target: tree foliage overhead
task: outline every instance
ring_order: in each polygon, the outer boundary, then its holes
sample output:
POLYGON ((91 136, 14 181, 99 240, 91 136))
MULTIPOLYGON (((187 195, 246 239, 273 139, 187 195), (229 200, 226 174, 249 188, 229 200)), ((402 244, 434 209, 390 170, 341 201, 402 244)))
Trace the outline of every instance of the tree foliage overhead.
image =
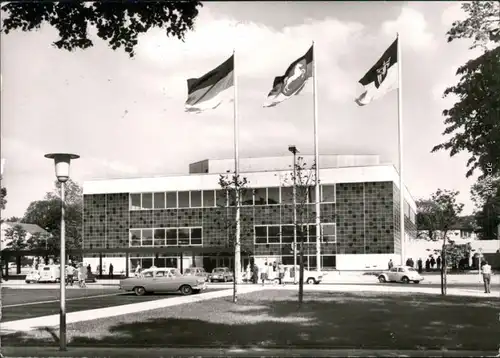
POLYGON ((500 1, 480 1, 462 4, 462 8, 468 15, 464 21, 455 21, 448 33, 448 43, 457 39, 473 39, 471 48, 482 47, 483 53, 477 58, 469 61, 458 69, 456 74, 461 78, 455 86, 447 88, 444 93, 444 98, 454 94, 459 100, 451 108, 443 111, 446 128, 442 135, 453 135, 450 139, 434 147, 431 151, 446 150, 453 156, 463 151, 470 153, 470 157, 467 163, 467 177, 471 176, 476 169, 481 171, 483 177, 500 173, 500 98, 498 94, 500 89, 500 36, 500 1))
POLYGON ((37 30, 46 23, 55 28, 59 33, 59 39, 53 43, 55 47, 69 51, 77 49, 86 49, 93 46, 93 42, 89 35, 89 26, 95 27, 99 38, 107 42, 109 46, 114 50, 122 47, 131 57, 135 56, 134 49, 138 42, 138 36, 154 28, 160 28, 165 30, 165 35, 174 37, 183 40, 187 31, 194 29, 194 21, 198 14, 198 8, 203 5, 198 1, 133 1, 121 2, 99 1, 90 2, 78 1, 72 2, 7 2, 2 4, 1 8, 5 15, 2 30, 7 34, 12 30, 32 31, 37 30))
POLYGON ((476 207, 475 216, 476 222, 480 229, 479 238, 485 240, 494 239, 498 239, 498 225, 500 225, 500 178, 493 178, 491 175, 474 184, 471 189, 471 193, 472 199, 476 207))

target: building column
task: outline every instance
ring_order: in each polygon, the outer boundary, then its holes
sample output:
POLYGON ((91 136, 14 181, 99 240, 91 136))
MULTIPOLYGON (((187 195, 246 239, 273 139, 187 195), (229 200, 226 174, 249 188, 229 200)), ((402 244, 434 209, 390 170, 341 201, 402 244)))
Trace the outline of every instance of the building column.
POLYGON ((181 252, 180 255, 180 271, 182 274, 184 270, 183 267, 183 252, 181 252))
POLYGON ((192 253, 192 266, 195 267, 196 267, 195 254, 194 250, 192 253))
POLYGON ((103 256, 102 253, 99 253, 99 269, 98 274, 100 279, 102 279, 102 274, 103 266, 102 268, 103 263, 102 256, 103 256))
POLYGON ((129 265, 129 254, 128 251, 125 255, 126 262, 125 265, 125 277, 128 278, 129 278, 129 270, 130 272, 129 265))

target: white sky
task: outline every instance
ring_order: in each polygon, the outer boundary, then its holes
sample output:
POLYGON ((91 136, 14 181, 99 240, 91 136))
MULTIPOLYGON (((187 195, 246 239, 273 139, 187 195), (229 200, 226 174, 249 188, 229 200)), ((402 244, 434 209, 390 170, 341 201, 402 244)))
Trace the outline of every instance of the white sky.
POLYGON ((31 33, 17 32, 1 36, 2 108, 1 156, 6 159, 2 184, 8 188, 7 207, 1 217, 21 216, 31 201, 42 199, 45 192, 53 189, 54 165, 42 156, 49 152, 73 152, 82 156, 72 164, 72 178, 81 183, 88 179, 126 177, 188 173, 188 163, 208 158, 231 158, 233 154, 233 120, 231 104, 200 115, 184 113, 187 78, 200 76, 224 61, 236 49, 236 69, 239 83, 240 153, 242 157, 288 155, 288 144, 295 143, 303 154, 313 150, 313 101, 310 87, 301 94, 273 108, 261 108, 275 76, 281 75, 291 62, 305 53, 314 39, 317 60, 320 146, 321 154, 380 154, 383 161, 397 163, 397 91, 361 109, 352 101, 361 91, 358 81, 399 33, 402 41, 404 146, 404 180, 415 198, 426 197, 439 188, 460 190, 466 213, 472 212, 469 190, 475 179, 465 179, 467 154, 452 158, 445 152, 430 154, 431 147, 442 142, 443 120, 441 112, 453 102, 441 98, 444 88, 457 82, 454 75, 458 66, 478 54, 468 50, 467 40, 447 44, 445 33, 453 21, 463 17, 458 2, 216 2, 204 4, 196 23, 196 30, 188 34, 185 42, 169 39, 157 29, 140 38, 136 59, 131 59, 121 50, 113 51, 97 38, 93 49, 70 53, 53 48, 51 44, 58 36, 50 27, 31 33))

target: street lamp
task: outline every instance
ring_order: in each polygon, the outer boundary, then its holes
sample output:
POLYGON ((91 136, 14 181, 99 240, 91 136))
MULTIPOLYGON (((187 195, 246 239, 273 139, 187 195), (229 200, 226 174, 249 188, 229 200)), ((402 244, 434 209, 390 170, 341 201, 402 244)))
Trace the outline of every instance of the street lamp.
POLYGON ((294 257, 294 284, 298 283, 297 282, 296 266, 297 264, 297 214, 296 191, 296 154, 300 152, 295 145, 289 145, 288 149, 293 155, 293 211, 294 233, 293 249, 294 257))
POLYGON ((66 260, 65 239, 65 183, 69 178, 70 159, 77 159, 80 157, 76 154, 58 153, 45 154, 46 158, 54 160, 56 177, 61 184, 61 224, 60 233, 61 231, 60 240, 60 340, 59 338, 61 352, 66 350, 66 315, 65 280, 65 272, 66 260))

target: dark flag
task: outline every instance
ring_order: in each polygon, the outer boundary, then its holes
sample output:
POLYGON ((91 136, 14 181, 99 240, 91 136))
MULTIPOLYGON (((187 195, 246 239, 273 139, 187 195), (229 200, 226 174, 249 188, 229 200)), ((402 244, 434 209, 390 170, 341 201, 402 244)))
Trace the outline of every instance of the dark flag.
POLYGON ((390 47, 386 50, 382 56, 368 72, 364 76, 359 82, 364 87, 364 91, 362 95, 355 99, 355 101, 360 107, 368 104, 374 100, 383 96, 387 93, 398 87, 398 69, 397 65, 398 59, 397 43, 398 39, 396 39, 390 47))
POLYGON ((291 96, 299 94, 306 84, 308 78, 312 77, 313 71, 313 48, 312 45, 306 54, 295 61, 290 65, 283 76, 275 77, 272 88, 263 107, 271 107, 276 105, 291 97, 291 96))
POLYGON ((188 93, 188 97, 185 106, 186 111, 191 112, 200 112, 205 110, 217 108, 227 97, 227 89, 231 88, 234 84, 234 55, 220 65, 200 78, 187 79, 188 93))

